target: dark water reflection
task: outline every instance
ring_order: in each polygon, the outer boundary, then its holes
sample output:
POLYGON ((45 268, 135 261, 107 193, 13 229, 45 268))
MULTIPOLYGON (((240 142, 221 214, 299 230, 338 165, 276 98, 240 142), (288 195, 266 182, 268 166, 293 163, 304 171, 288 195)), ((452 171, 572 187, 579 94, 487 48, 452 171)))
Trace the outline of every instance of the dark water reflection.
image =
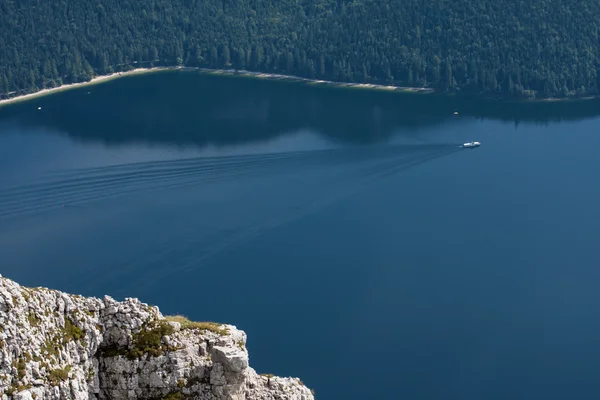
POLYGON ((237 145, 267 140, 303 129, 315 130, 325 137, 343 143, 375 143, 387 140, 401 128, 409 135, 418 129, 425 129, 445 124, 455 111, 461 116, 505 121, 516 124, 525 123, 547 124, 551 122, 570 121, 597 116, 600 111, 600 101, 515 102, 477 99, 457 96, 451 97, 426 94, 406 94, 313 87, 292 83, 260 81, 243 77, 209 76, 193 72, 164 72, 143 76, 136 76, 95 86, 61 93, 59 102, 53 96, 0 108, 0 117, 12 117, 30 126, 42 126, 66 133, 73 138, 100 141, 107 144, 142 142, 206 146, 211 145, 237 145), (36 106, 44 107, 39 113, 36 106))

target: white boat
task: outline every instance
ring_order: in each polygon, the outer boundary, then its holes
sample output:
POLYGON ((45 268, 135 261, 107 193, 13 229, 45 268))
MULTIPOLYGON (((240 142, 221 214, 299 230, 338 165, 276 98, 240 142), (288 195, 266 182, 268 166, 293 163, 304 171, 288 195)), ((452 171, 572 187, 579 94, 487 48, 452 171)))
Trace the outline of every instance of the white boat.
POLYGON ((482 144, 479 142, 476 141, 472 142, 465 143, 460 147, 465 148, 474 148, 479 146, 482 144))

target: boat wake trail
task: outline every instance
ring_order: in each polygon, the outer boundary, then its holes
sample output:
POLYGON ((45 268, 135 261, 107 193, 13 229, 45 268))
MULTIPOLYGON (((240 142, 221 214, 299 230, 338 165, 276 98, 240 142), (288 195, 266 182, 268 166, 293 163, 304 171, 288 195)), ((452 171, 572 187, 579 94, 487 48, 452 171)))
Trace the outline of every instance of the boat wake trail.
MULTIPOLYGON (((141 200, 150 199, 140 210, 160 210, 177 222, 171 223, 169 218, 161 219, 160 231, 141 236, 134 248, 137 256, 129 258, 108 274, 102 269, 92 271, 85 269, 75 273, 87 274, 83 280, 98 284, 114 282, 116 287, 128 290, 124 285, 136 285, 138 291, 150 288, 163 278, 196 270, 224 251, 230 250, 272 230, 315 213, 361 191, 369 186, 396 175, 406 170, 462 150, 454 144, 414 144, 330 149, 326 150, 171 160, 48 172, 34 181, 21 182, 17 185, 0 187, 0 221, 56 209, 76 213, 72 218, 92 218, 99 211, 123 204, 124 211, 141 200), (161 198, 182 207, 161 208, 161 198), (143 197, 129 195, 143 193, 143 197)), ((114 222, 106 221, 109 230, 114 222)))
MULTIPOLYGON (((322 178, 319 186, 321 191, 307 190, 305 194, 297 196, 292 204, 288 204, 284 207, 275 207, 267 213, 262 213, 249 222, 242 222, 227 229, 222 229, 204 235, 200 234, 181 240, 173 240, 160 250, 154 246, 151 257, 121 268, 117 274, 109 277, 99 275, 98 279, 117 280, 121 282, 135 282, 136 290, 148 289, 157 282, 171 275, 194 271, 222 252, 239 246, 271 230, 315 213, 361 191, 367 187, 403 171, 461 150, 454 145, 418 145, 410 148, 389 146, 385 148, 361 149, 328 151, 318 154, 291 154, 285 159, 271 160, 268 169, 274 168, 278 172, 295 171, 294 163, 300 163, 302 167, 311 166, 325 171, 328 167, 342 166, 338 172, 322 178)), ((245 173, 261 173, 252 169, 245 173)))
MULTIPOLYGON (((118 196, 143 191, 219 182, 270 173, 282 173, 299 169, 304 166, 324 168, 328 166, 349 163, 359 165, 370 160, 384 159, 396 156, 398 152, 398 146, 390 146, 364 151, 357 149, 339 149, 207 158, 197 158, 168 161, 162 161, 61 171, 46 174, 37 181, 5 188, 0 191, 0 218, 20 215, 62 207, 83 207, 85 203, 105 198, 118 196)), ((447 145, 429 145, 431 151, 447 145)), ((418 149, 419 153, 427 149, 418 149)))

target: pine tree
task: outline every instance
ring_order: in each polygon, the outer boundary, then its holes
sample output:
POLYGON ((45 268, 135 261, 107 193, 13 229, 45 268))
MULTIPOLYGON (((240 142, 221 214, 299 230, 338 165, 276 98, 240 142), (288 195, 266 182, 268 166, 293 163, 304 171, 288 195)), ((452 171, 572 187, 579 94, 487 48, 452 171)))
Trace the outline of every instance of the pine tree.
POLYGON ((7 76, 4 74, 3 73, 2 78, 0 81, 0 94, 7 96, 8 96, 9 92, 9 85, 7 76))
POLYGON ((225 44, 222 48, 222 59, 221 66, 226 68, 230 66, 231 66, 231 59, 229 45, 225 44))
POLYGON ((326 70, 325 65, 325 58, 323 54, 321 54, 319 58, 319 72, 320 76, 324 77, 325 75, 326 70))
POLYGON ((130 0, 82 0, 75 2, 36 2, 36 7, 0 7, 0 25, 3 29, 0 50, 0 74, 6 76, 11 91, 26 92, 60 77, 67 83, 140 65, 184 65, 220 68, 244 68, 264 72, 286 72, 307 77, 355 81, 392 82, 397 79, 399 84, 422 85, 443 89, 458 89, 475 92, 494 92, 509 95, 536 95, 566 96, 600 94, 600 44, 597 33, 600 11, 600 3, 589 0, 566 2, 557 8, 552 2, 529 0, 509 0, 500 7, 492 7, 485 0, 462 0, 458 2, 406 0, 401 2, 296 0, 280 0, 276 2, 207 0, 174 2, 166 0, 136 3, 130 0))

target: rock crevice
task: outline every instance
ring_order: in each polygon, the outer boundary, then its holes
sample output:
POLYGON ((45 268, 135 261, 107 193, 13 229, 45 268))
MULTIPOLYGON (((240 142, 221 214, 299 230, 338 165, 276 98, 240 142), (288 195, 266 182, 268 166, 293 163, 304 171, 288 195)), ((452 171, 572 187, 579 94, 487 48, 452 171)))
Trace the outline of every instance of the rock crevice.
POLYGON ((313 393, 297 379, 258 375, 249 365, 245 333, 231 325, 192 322, 182 317, 164 317, 157 307, 147 305, 132 297, 119 302, 105 295, 104 299, 82 297, 44 288, 26 288, 0 275, 0 399, 38 400, 83 399, 134 399, 271 400, 314 400, 313 393))

